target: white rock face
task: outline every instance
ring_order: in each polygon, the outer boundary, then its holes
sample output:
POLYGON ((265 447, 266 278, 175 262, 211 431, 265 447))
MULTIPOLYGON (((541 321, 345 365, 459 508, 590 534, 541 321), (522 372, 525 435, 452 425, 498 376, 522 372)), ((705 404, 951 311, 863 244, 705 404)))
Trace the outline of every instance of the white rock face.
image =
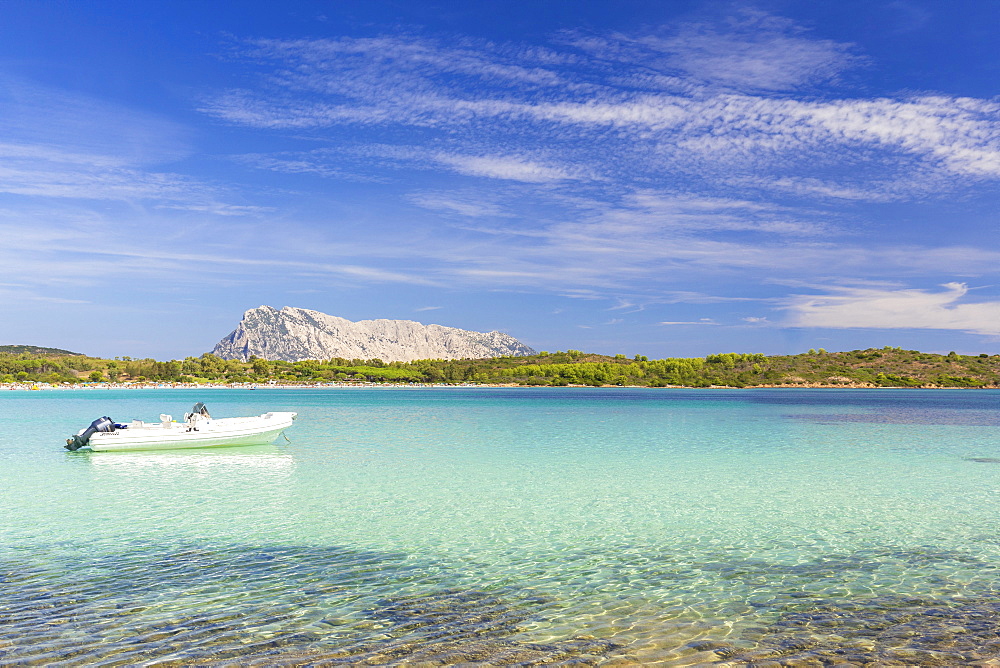
POLYGON ((512 337, 497 331, 483 333, 435 325, 425 325, 414 321, 381 319, 354 322, 312 310, 290 307, 278 310, 268 305, 246 311, 238 327, 215 346, 213 353, 221 358, 247 360, 254 355, 262 359, 292 361, 335 358, 358 359, 380 359, 386 362, 397 361, 406 362, 422 359, 456 359, 530 355, 537 352, 512 337))

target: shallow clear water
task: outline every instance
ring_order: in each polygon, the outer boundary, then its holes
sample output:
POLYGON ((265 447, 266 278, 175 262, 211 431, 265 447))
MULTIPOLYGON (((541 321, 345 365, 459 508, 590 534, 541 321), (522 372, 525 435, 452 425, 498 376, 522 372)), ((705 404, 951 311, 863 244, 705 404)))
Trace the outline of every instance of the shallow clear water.
POLYGON ((201 664, 238 659, 245 664, 458 662, 707 664, 712 662, 874 660, 949 665, 1000 655, 997 591, 1000 586, 1000 391, 385 388, 347 389, 4 391, 0 401, 0 664, 61 662, 68 665, 201 664), (60 448, 64 438, 103 414, 120 421, 182 414, 200 399, 217 418, 291 409, 300 415, 287 437, 270 446, 154 453, 70 453, 60 448))

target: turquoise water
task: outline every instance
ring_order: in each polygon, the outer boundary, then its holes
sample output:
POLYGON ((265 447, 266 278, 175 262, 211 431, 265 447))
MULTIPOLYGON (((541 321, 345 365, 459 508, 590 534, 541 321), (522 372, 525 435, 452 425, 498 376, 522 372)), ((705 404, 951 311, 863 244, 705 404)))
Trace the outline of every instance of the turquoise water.
POLYGON ((841 660, 898 661, 921 665, 952 665, 1000 655, 997 591, 1000 586, 1000 391, 398 388, 344 389, 4 391, 0 400, 0 664, 134 665, 339 663, 553 663, 698 665, 773 660, 813 665, 841 660), (270 446, 154 453, 69 453, 61 448, 64 438, 104 414, 120 421, 182 415, 196 401, 205 401, 216 418, 291 409, 300 415, 287 437, 270 446))

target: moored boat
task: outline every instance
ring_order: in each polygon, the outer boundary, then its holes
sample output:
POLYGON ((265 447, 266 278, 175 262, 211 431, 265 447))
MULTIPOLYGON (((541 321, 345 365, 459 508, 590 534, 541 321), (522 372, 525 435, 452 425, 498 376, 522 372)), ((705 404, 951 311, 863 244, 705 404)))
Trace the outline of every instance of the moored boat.
POLYGON ((106 415, 66 440, 66 449, 74 451, 84 448, 94 451, 121 451, 221 447, 269 444, 292 424, 297 415, 293 412, 270 412, 257 416, 213 419, 204 404, 199 402, 185 417, 183 422, 175 421, 171 415, 161 414, 159 422, 147 422, 135 420, 129 423, 116 423, 106 415))

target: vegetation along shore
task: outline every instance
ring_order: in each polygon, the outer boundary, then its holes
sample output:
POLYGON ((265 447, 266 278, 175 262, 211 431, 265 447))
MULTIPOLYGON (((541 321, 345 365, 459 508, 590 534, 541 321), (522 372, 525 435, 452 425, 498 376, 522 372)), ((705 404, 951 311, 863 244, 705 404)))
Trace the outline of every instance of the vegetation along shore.
POLYGON ((198 385, 251 383, 288 384, 460 384, 550 386, 725 387, 865 387, 1000 388, 1000 355, 941 355, 891 347, 841 352, 814 350, 798 355, 766 356, 762 354, 723 353, 696 358, 648 359, 644 356, 600 355, 571 350, 520 357, 452 360, 421 360, 407 363, 341 358, 292 362, 252 359, 248 362, 222 359, 209 353, 180 360, 162 361, 124 357, 106 360, 59 349, 9 345, 0 347, 0 384, 11 386, 38 383, 55 385, 179 383, 198 385))

